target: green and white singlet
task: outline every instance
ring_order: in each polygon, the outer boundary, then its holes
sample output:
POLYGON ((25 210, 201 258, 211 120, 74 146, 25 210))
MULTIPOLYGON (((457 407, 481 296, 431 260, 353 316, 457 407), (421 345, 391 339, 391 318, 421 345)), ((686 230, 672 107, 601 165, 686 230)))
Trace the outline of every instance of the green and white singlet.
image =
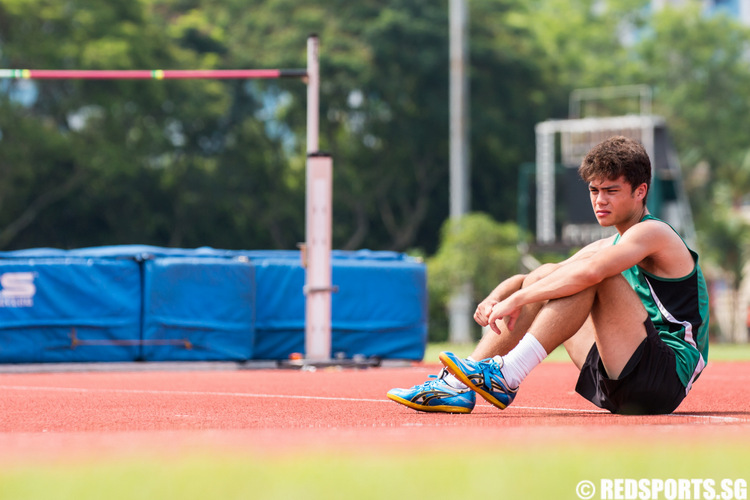
MULTIPOLYGON (((707 287, 698 260, 698 254, 685 244, 693 258, 695 264, 692 272, 683 278, 673 279, 662 278, 649 273, 638 266, 633 266, 622 273, 643 303, 661 339, 674 351, 676 358, 676 369, 680 380, 688 392, 706 365, 708 358, 709 305, 707 287)), ((650 220, 663 221, 649 214, 640 221, 650 220)), ((614 243, 618 242, 621 237, 618 233, 614 243)))

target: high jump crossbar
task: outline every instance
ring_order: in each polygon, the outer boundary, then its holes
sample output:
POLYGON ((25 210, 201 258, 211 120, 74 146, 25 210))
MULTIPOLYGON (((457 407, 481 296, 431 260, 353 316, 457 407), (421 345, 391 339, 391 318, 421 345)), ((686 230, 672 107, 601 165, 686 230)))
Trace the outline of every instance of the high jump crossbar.
POLYGON ((307 101, 306 144, 308 177, 306 185, 306 239, 303 263, 306 269, 306 284, 304 290, 306 301, 305 339, 306 359, 313 361, 330 361, 331 325, 330 295, 334 289, 331 285, 332 272, 330 259, 331 243, 331 204, 332 164, 330 156, 319 153, 319 98, 320 86, 319 63, 319 41, 317 35, 310 35, 307 40, 307 69, 176 70, 60 70, 0 69, 0 79, 85 79, 100 80, 147 79, 156 80, 179 79, 262 79, 299 78, 307 83, 307 101))
POLYGON ((41 70, 19 69, 0 69, 0 78, 33 79, 151 79, 159 80, 168 79, 271 79, 287 77, 298 78, 303 78, 307 76, 307 69, 270 69, 218 70, 41 70))
POLYGON ((307 40, 307 69, 270 69, 208 70, 94 70, 0 69, 0 79, 89 79, 102 80, 147 79, 159 80, 172 79, 264 79, 297 78, 305 80, 308 86, 307 99, 307 154, 316 153, 318 149, 319 105, 319 43, 317 35, 311 35, 307 40))

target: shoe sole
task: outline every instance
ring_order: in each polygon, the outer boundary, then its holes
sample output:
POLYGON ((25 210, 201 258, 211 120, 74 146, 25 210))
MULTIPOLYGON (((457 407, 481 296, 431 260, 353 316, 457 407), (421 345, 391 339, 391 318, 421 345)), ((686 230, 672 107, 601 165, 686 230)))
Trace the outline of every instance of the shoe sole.
POLYGON ((475 385, 460 369, 450 358, 444 355, 444 353, 440 353, 439 358, 440 360, 447 369, 452 374, 462 382, 481 396, 488 402, 499 409, 503 410, 508 406, 500 401, 491 394, 480 387, 475 385))
POLYGON ((440 406, 426 406, 417 404, 410 401, 391 394, 387 394, 387 397, 393 401, 419 411, 432 412, 453 413, 466 414, 470 413, 473 409, 457 406, 450 406, 446 405, 440 406))

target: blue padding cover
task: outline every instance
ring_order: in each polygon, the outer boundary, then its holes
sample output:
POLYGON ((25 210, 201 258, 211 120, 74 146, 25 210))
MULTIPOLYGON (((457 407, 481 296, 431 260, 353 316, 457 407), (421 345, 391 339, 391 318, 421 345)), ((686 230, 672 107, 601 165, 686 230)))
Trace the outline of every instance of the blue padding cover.
POLYGON ((253 266, 246 260, 211 257, 166 257, 144 262, 144 277, 143 358, 148 361, 199 360, 247 360, 253 357, 254 332, 253 317, 254 292, 255 288, 253 266))
MULTIPOLYGON (((305 297, 303 291, 305 276, 298 250, 224 250, 205 247, 194 249, 169 248, 144 245, 122 245, 68 250, 45 248, 0 252, 0 273, 20 273, 5 278, 0 306, 0 362, 79 361, 285 359, 293 352, 304 352, 305 297)), ((357 354, 400 359, 422 359, 427 338, 427 302, 425 266, 404 254, 369 250, 349 251, 332 251, 333 283, 340 290, 332 295, 332 357, 340 353, 349 358, 357 354)))
MULTIPOLYGON (((332 262, 333 272, 333 284, 339 288, 332 296, 332 357, 341 352, 347 359, 357 354, 387 358, 422 360, 427 339, 427 312, 426 273, 424 265, 408 258, 373 260, 350 258, 334 258, 332 262)), ((255 357, 259 359, 284 359, 294 352, 304 353, 305 298, 303 292, 304 270, 297 261, 283 259, 254 259, 257 281, 255 357)))
POLYGON ((134 361, 140 356, 140 340, 141 284, 139 264, 132 260, 112 260, 69 258, 28 259, 22 260, 0 260, 0 362, 134 361))
MULTIPOLYGON (((192 249, 162 247, 146 245, 116 245, 66 250, 51 248, 39 248, 9 251, 0 251, 0 259, 20 259, 50 257, 83 257, 106 258, 124 258, 144 261, 160 257, 226 257, 231 258, 244 257, 254 260, 270 259, 275 260, 293 260, 300 261, 300 252, 296 250, 228 250, 203 247, 192 249)), ((390 251, 375 251, 364 249, 355 251, 334 250, 330 253, 334 260, 342 260, 414 261, 409 255, 390 251)))

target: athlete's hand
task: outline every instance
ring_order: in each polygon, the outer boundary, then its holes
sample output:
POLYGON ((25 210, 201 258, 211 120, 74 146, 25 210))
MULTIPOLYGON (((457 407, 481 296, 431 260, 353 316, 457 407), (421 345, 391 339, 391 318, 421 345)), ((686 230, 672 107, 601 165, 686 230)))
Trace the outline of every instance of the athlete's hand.
POLYGON ((489 316, 494 305, 497 304, 497 301, 488 297, 481 302, 477 307, 473 316, 475 320, 480 326, 484 327, 488 326, 489 322, 489 316))
POLYGON ((515 306, 512 302, 512 296, 505 300, 494 304, 488 316, 488 323, 490 327, 495 333, 500 334, 501 332, 499 321, 505 321, 507 328, 512 331, 519 316, 522 308, 515 306))

